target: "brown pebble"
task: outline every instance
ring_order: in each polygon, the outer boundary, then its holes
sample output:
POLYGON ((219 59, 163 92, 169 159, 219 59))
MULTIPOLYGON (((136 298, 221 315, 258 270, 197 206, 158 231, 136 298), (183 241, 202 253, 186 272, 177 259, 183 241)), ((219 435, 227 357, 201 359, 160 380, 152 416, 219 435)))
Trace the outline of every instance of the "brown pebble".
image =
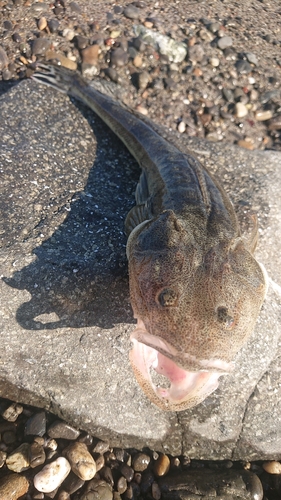
POLYGON ((257 121, 264 121, 268 120, 272 118, 272 111, 270 110, 266 110, 264 111, 257 111, 255 117, 257 121))
POLYGON ((194 76, 198 77, 202 76, 203 72, 201 69, 196 67, 197 68, 194 68, 193 72, 194 76))
POLYGON ((146 21, 143 23, 145 27, 149 29, 153 28, 153 22, 150 21, 146 21))
POLYGON ((29 482, 25 477, 15 473, 12 473, 0 479, 0 500, 16 500, 25 494, 26 494, 29 488, 29 482))
POLYGON ((268 129, 272 131, 276 130, 280 130, 281 128, 281 116, 280 114, 271 119, 268 125, 268 129))
POLYGON ((70 440, 75 440, 79 437, 80 433, 80 431, 71 426, 65 422, 61 421, 55 421, 49 428, 47 432, 48 436, 52 438, 58 438, 70 440))
POLYGON ((47 25, 47 21, 45 17, 41 17, 38 21, 38 29, 41 31, 45 29, 46 29, 47 25))
POLYGON ((170 466, 170 460, 168 456, 164 454, 161 453, 160 452, 159 457, 154 464, 153 470, 158 477, 166 475, 168 473, 170 466))
POLYGON ((30 460, 29 455, 30 445, 27 443, 23 443, 17 448, 7 457, 6 462, 8 469, 18 473, 23 471, 29 468, 30 464, 30 460))
POLYGON ((96 470, 97 472, 104 467, 105 463, 104 455, 99 455, 99 457, 95 460, 96 464, 96 470))
POLYGON ((246 149, 253 150, 255 149, 255 146, 253 142, 248 140, 242 140, 242 139, 238 141, 237 144, 240 147, 242 147, 246 149))
POLYGON ((117 483, 117 489, 120 494, 123 494, 127 489, 127 482, 125 478, 126 477, 120 477, 117 483))
POLYGON ((4 466, 2 465, 4 465, 6 460, 7 454, 6 452, 1 450, 0 453, 0 468, 4 466))
POLYGON ((30 468, 34 468, 44 463, 46 458, 43 446, 36 442, 35 442, 31 444, 30 449, 30 468))
POLYGON ((133 62, 134 66, 138 68, 142 66, 143 60, 142 62, 142 57, 140 55, 136 55, 133 60, 133 62))
POLYGON ((96 45, 92 45, 82 50, 81 51, 82 62, 86 64, 92 65, 96 65, 98 61, 99 49, 100 51, 99 45, 95 44, 96 45))
POLYGON ((93 449, 93 452, 96 453, 103 454, 109 450, 109 443, 106 441, 101 441, 101 440, 97 442, 93 449))
POLYGON ((150 462, 150 458, 149 455, 142 453, 138 453, 133 457, 132 468, 137 472, 141 472, 147 469, 148 466, 150 462))
POLYGON ((57 59, 61 64, 64 67, 71 70, 76 71, 77 67, 77 63, 74 61, 73 61, 62 54, 54 51, 52 50, 48 50, 46 53, 45 57, 47 61, 48 60, 57 59))
POLYGON ((133 468, 127 465, 127 464, 123 464, 120 470, 121 474, 125 477, 128 482, 132 481, 132 480, 134 476, 134 472, 133 468))
POLYGON ((96 465, 94 460, 92 456, 89 452, 86 445, 80 442, 76 442, 69 445, 64 452, 65 455, 71 466, 73 472, 81 479, 85 481, 91 480, 95 476, 96 472, 96 465))
POLYGON ((161 496, 161 491, 158 484, 155 482, 153 482, 152 487, 152 496, 154 500, 160 500, 161 496))
POLYGON ((61 491, 60 491, 58 495, 57 500, 70 500, 71 498, 68 492, 67 492, 63 490, 61 491))
POLYGON ((281 474, 281 463, 274 460, 272 461, 270 461, 264 462, 262 466, 264 470, 270 474, 281 474))
MULTIPOLYGON (((23 409, 24 408, 20 405, 16 403, 13 403, 4 410, 6 411, 3 411, 2 416, 4 419, 10 422, 15 422, 20 414, 22 413, 23 409)), ((0 49, 2 49, 1 46, 0 49)))

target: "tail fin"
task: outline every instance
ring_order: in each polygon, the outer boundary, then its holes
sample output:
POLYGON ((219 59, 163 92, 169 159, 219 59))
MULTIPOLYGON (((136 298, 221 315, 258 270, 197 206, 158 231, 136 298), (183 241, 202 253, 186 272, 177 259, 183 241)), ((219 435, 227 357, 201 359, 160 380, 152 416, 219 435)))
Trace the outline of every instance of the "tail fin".
POLYGON ((80 76, 76 73, 61 66, 48 65, 41 63, 39 63, 36 70, 31 77, 34 80, 45 85, 50 86, 63 93, 71 93, 71 88, 73 85, 75 79, 79 78, 79 84, 83 86, 86 84, 80 76))

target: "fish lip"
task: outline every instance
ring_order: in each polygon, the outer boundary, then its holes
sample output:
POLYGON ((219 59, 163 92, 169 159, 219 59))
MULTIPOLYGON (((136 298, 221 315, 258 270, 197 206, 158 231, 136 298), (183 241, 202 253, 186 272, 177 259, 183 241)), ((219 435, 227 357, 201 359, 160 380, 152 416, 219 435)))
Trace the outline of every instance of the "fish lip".
POLYGON ((221 375, 230 373, 234 370, 234 365, 220 359, 199 359, 194 356, 187 353, 180 352, 167 341, 149 333, 144 328, 137 326, 130 336, 131 341, 137 340, 136 341, 154 349, 168 358, 181 368, 194 371, 204 371, 220 373, 221 375))
POLYGON ((216 390, 219 384, 219 378, 222 374, 229 373, 233 367, 230 363, 223 362, 223 366, 217 366, 221 360, 197 360, 194 356, 196 362, 188 360, 188 369, 182 367, 180 363, 173 361, 178 351, 167 342, 152 335, 147 332, 142 321, 138 320, 138 326, 132 333, 130 338, 133 344, 133 348, 130 352, 130 361, 136 378, 143 391, 150 400, 162 410, 171 411, 180 411, 192 408, 206 399, 210 394, 216 390), (150 371, 152 367, 159 375, 164 375, 170 382, 170 388, 156 387, 152 379, 150 371))

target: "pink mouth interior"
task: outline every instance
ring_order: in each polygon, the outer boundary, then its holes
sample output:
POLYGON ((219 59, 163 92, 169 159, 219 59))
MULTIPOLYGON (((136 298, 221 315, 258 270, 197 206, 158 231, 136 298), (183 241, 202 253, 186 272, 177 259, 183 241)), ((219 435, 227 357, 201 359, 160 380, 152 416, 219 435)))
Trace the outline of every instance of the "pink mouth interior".
POLYGON ((225 367, 223 362, 215 361, 214 368, 217 364, 218 371, 209 371, 200 367, 197 371, 189 371, 180 367, 171 359, 163 354, 163 351, 172 357, 176 357, 175 349, 168 345, 162 340, 149 334, 144 330, 138 328, 131 334, 131 340, 133 344, 133 348, 130 353, 130 360, 137 379, 142 388, 151 401, 162 409, 173 410, 183 410, 194 406, 202 401, 218 387, 219 378, 222 374, 222 368, 225 367), (153 381, 151 375, 151 369, 153 369, 159 374, 167 378, 170 384, 170 388, 157 387, 153 381), (143 341, 156 344, 155 348, 150 345, 146 345, 143 341), (162 352, 157 351, 158 347, 162 352))

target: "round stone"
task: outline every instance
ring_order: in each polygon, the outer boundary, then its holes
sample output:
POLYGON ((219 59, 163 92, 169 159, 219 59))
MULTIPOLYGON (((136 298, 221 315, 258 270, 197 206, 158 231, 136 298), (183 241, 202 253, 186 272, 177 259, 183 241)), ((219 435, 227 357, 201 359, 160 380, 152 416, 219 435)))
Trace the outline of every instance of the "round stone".
POLYGON ((164 454, 160 453, 158 458, 155 462, 154 464, 154 468, 153 468, 155 473, 158 477, 166 475, 168 473, 170 466, 170 460, 168 456, 164 454))
POLYGON ((235 115, 239 118, 245 117, 248 113, 248 109, 247 108, 243 103, 239 102, 235 104, 235 115))
POLYGON ((121 474, 125 477, 128 482, 131 482, 134 476, 134 469, 126 464, 123 464, 120 470, 121 474))
POLYGON ((85 481, 91 480, 95 476, 96 472, 96 465, 94 459, 88 450, 86 445, 80 442, 76 442, 68 446, 68 447, 64 452, 71 466, 72 471, 81 479, 85 481))
POLYGON ((49 493, 53 491, 60 486, 71 470, 71 467, 68 461, 63 457, 59 457, 54 461, 48 464, 39 472, 34 476, 34 485, 37 490, 44 493, 49 493))
POLYGON ((45 434, 46 430, 46 415, 44 411, 36 413, 29 418, 26 423, 25 428, 25 435, 31 435, 42 436, 45 434))
POLYGON ((55 421, 49 428, 47 432, 49 437, 57 439, 58 438, 69 440, 75 440, 79 437, 80 433, 80 431, 74 428, 65 422, 61 421, 55 421))
POLYGON ((117 489, 120 494, 122 494, 126 491, 127 487, 127 482, 125 478, 126 477, 120 477, 117 483, 117 489))
POLYGON ((100 479, 95 479, 94 477, 94 479, 90 481, 87 487, 87 491, 83 494, 80 500, 112 500, 113 498, 113 494, 111 486, 105 481, 100 479))
POLYGON ((31 444, 29 453, 30 465, 31 468, 34 468, 44 463, 46 458, 45 453, 43 446, 38 443, 35 442, 31 444))
POLYGON ((142 453, 137 453, 134 457, 133 459, 132 466, 135 471, 140 472, 146 470, 150 462, 150 456, 146 454, 142 453))
POLYGON ((30 461, 29 454, 30 445, 28 443, 24 443, 21 445, 16 449, 7 457, 6 462, 8 469, 18 473, 28 469, 30 465, 30 461))
POLYGON ((47 21, 45 17, 41 17, 38 21, 38 29, 42 31, 43 30, 47 27, 47 21))
MULTIPOLYGON (((16 403, 14 403, 10 405, 1 413, 3 418, 8 421, 11 422, 15 422, 20 414, 22 413, 23 409, 24 408, 20 405, 16 403)), ((0 70, 1 68, 1 45, 0 47, 0 70)))
POLYGON ((274 461, 270 461, 264 462, 262 466, 264 470, 270 474, 276 474, 280 475, 281 473, 281 463, 277 461, 273 460, 274 461))
POLYGON ((239 59, 235 65, 235 66, 239 74, 247 74, 251 72, 252 70, 252 68, 249 62, 241 59, 240 61, 239 59))
POLYGON ((99 49, 100 51, 99 45, 95 44, 81 50, 81 55, 83 63, 91 65, 96 65, 98 61, 99 49))
POLYGON ((128 5, 124 10, 123 12, 125 17, 129 18, 130 19, 136 20, 140 18, 141 13, 139 9, 133 5, 128 5))
POLYGON ((128 61, 128 53, 124 51, 121 47, 119 47, 112 51, 110 58, 111 64, 114 66, 124 66, 128 61))
POLYGON ((15 473, 13 473, 8 475, 1 478, 0 481, 0 499, 4 500, 16 500, 26 494, 29 488, 29 482, 25 477, 15 473))
POLYGON ((255 115, 256 120, 259 121, 264 121, 268 120, 272 118, 272 111, 270 110, 266 110, 262 111, 257 111, 255 115))
POLYGON ((233 42, 231 37, 229 36, 224 36, 220 38, 219 39, 217 43, 218 49, 219 47, 222 51, 223 50, 232 46, 233 42))
POLYGON ((49 48, 51 44, 50 40, 46 38, 38 38, 32 41, 32 54, 35 55, 44 55, 49 48))

